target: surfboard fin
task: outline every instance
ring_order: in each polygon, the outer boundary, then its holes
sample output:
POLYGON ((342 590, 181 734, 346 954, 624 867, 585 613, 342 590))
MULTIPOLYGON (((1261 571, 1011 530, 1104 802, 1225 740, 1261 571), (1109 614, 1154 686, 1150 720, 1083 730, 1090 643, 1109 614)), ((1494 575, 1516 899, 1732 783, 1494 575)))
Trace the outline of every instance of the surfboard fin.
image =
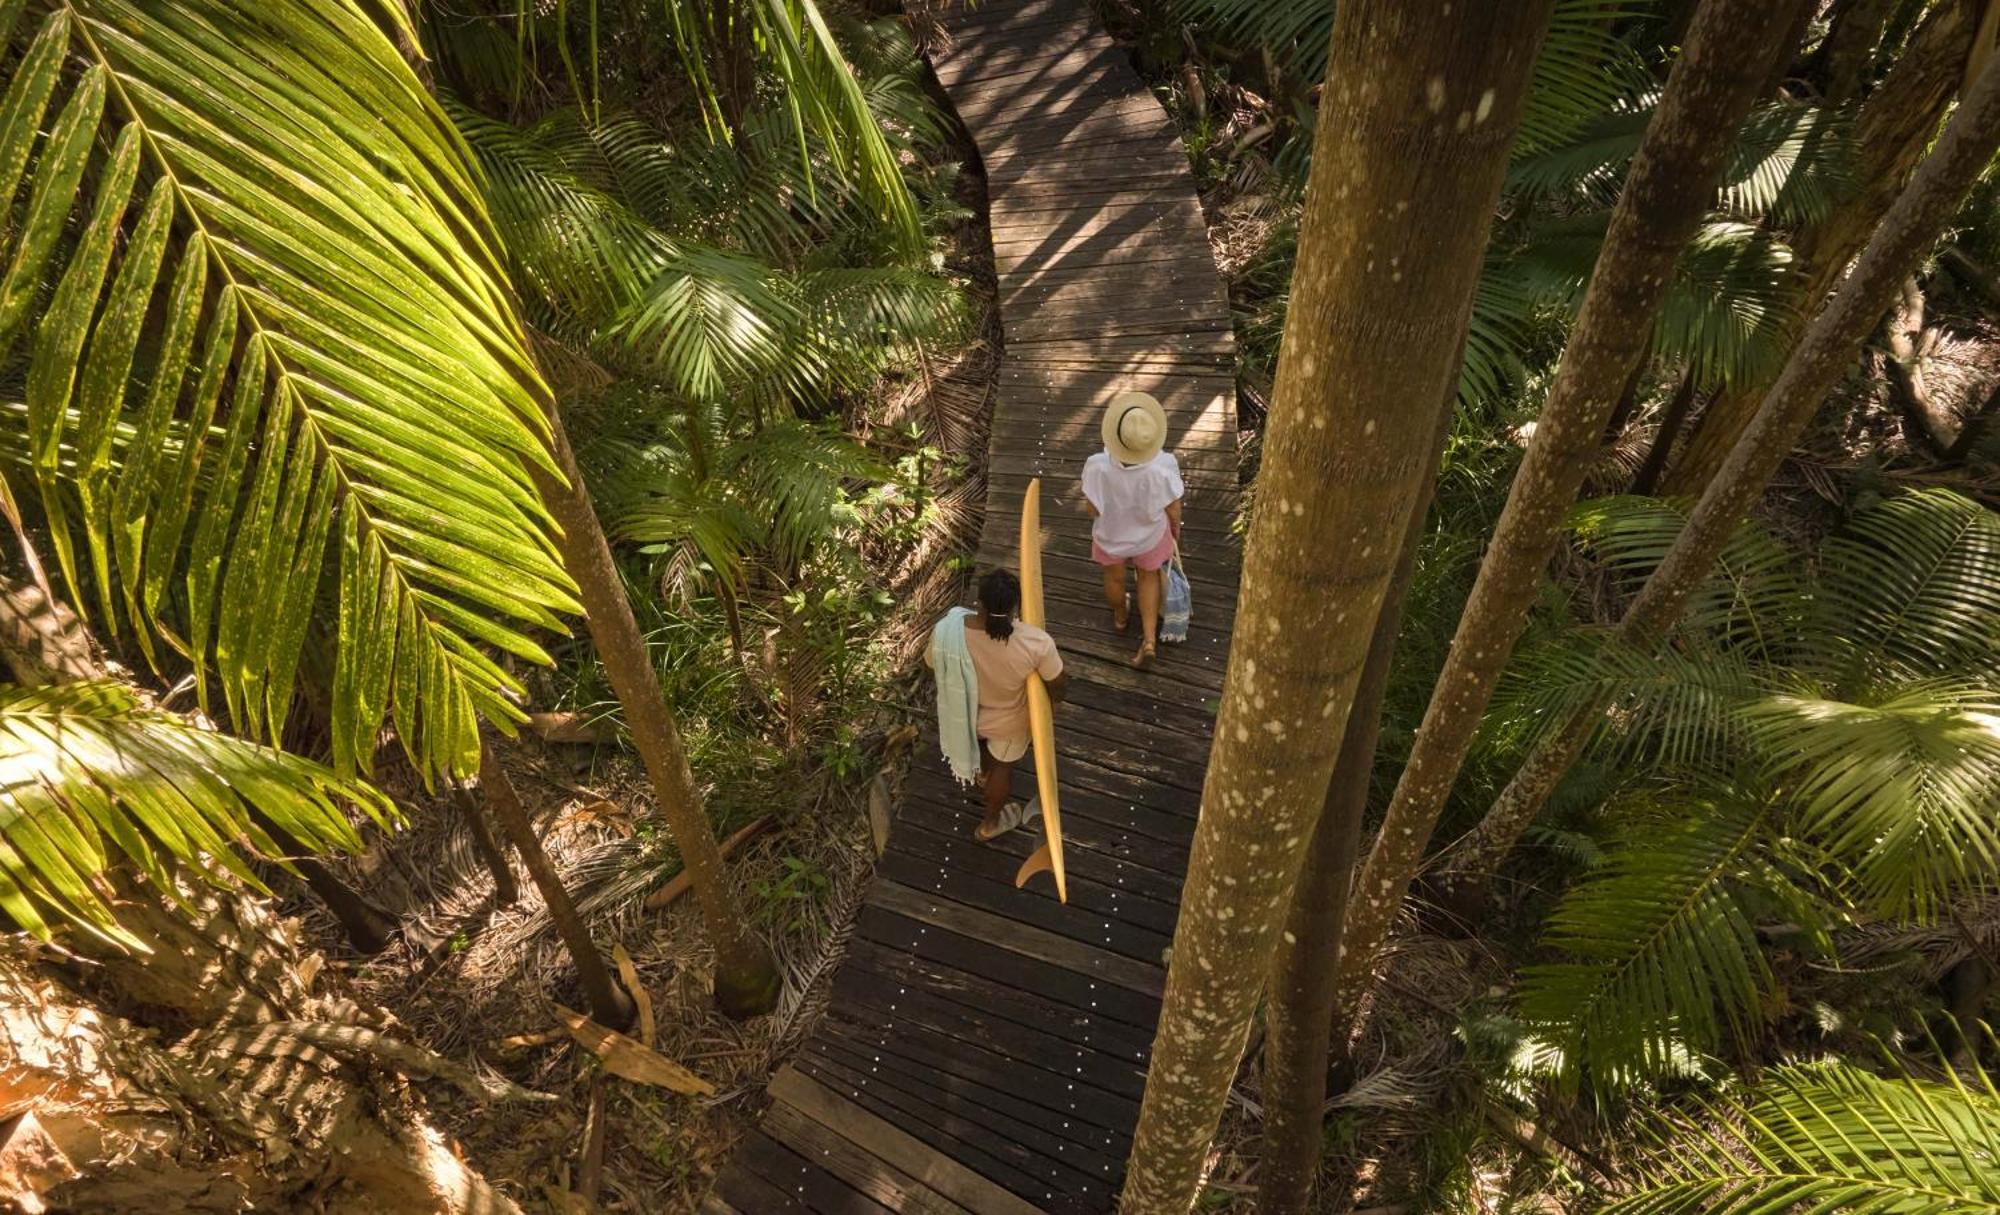
MULTIPOLYGON (((1025 860, 1017 871, 1014 883, 1017 889, 1024 887, 1028 880, 1038 873, 1044 872, 1055 873, 1049 846, 1045 841, 1025 860)), ((1058 899, 1066 904, 1066 891, 1061 889, 1062 883, 1058 882, 1058 899)))

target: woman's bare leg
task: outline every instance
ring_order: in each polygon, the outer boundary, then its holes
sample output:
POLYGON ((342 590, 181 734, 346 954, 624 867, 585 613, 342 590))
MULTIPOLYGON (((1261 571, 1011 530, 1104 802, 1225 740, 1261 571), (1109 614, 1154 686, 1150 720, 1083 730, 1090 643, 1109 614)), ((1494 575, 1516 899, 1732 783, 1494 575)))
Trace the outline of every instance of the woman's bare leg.
POLYGON ((1143 661, 1156 650, 1157 634, 1162 602, 1163 586, 1163 575, 1161 570, 1137 570, 1135 574, 1142 629, 1142 643, 1134 662, 1143 661))
POLYGON ((1125 568, 1122 564, 1115 566, 1102 566, 1104 594, 1112 615, 1114 629, 1121 632, 1127 627, 1129 620, 1125 575, 1125 568))

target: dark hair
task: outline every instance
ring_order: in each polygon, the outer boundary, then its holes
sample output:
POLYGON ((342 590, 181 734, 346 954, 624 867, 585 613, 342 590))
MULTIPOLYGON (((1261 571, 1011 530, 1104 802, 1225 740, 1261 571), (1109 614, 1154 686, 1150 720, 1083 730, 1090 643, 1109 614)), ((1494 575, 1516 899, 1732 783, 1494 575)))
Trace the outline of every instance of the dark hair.
POLYGON ((1003 569, 993 569, 979 581, 978 596, 984 615, 984 629, 990 638, 1005 642, 1013 632, 1013 617, 1020 604, 1021 594, 1019 581, 1014 574, 1003 569))

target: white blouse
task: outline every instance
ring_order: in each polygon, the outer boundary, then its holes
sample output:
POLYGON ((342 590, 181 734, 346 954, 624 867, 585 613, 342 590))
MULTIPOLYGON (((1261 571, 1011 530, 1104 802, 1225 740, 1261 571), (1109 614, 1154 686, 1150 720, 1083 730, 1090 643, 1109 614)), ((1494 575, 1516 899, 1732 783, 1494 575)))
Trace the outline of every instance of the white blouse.
POLYGON ((1127 466, 1113 459, 1106 451, 1100 451, 1087 458, 1081 478, 1084 495, 1099 513, 1093 524, 1093 537, 1098 546, 1113 557, 1138 557, 1151 551, 1160 543, 1169 526, 1164 509, 1186 493, 1176 458, 1165 450, 1144 464, 1127 466))

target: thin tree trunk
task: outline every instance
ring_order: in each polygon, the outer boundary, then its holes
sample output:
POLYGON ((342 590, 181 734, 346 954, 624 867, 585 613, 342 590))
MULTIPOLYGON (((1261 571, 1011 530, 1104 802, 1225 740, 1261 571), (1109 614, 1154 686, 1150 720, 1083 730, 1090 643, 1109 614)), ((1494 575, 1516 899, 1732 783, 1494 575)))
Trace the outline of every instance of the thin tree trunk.
POLYGON ((495 883, 495 903, 501 907, 510 907, 518 901, 519 891, 515 874, 478 799, 464 782, 454 782, 451 789, 451 798, 465 822, 472 841, 474 851, 487 868, 495 883))
POLYGON ((1942 456, 1953 444, 1953 423, 1948 410, 1940 410, 1928 388, 1922 364, 1933 341, 1928 335, 1924 295, 1915 274, 1906 279, 1884 326, 1889 355, 1886 366, 1891 394, 1902 416, 1905 435, 1912 450, 1942 456))
MULTIPOLYGON (((1815 315, 1911 175, 1958 89, 1979 20, 1977 0, 1939 0, 1916 30, 1891 72, 1862 108, 1857 130, 1856 189, 1819 223, 1804 230, 1794 242, 1795 264, 1802 270, 1799 286, 1788 295, 1803 321, 1815 315)), ((1718 392, 1701 415, 1679 459, 1671 465, 1663 484, 1668 494, 1698 496, 1721 467, 1755 416, 1770 381, 1746 382, 1718 392)))
POLYGON ((1194 1203, 1203 1161, 1242 1053, 1308 837, 1316 819, 1404 531, 1427 473, 1437 410, 1447 401, 1483 252, 1549 1, 1470 6, 1442 0, 1345 0, 1337 10, 1288 318, 1259 480, 1259 503, 1245 554, 1236 631, 1182 901, 1169 976, 1121 1206, 1126 1215, 1180 1215, 1194 1203))
POLYGON ((1698 396, 1693 367, 1684 370, 1673 395, 1662 412, 1657 430, 1646 457, 1634 478, 1630 493, 1646 495, 1653 493, 1667 465, 1674 443, 1686 422, 1698 396))
POLYGON ((1406 765, 1357 884, 1339 951, 1339 1006, 1335 1033, 1348 1024, 1371 977, 1375 959, 1419 866, 1501 672, 1518 640, 1575 498, 1595 455, 1612 402, 1646 348, 1676 262, 1711 204, 1736 132, 1757 99, 1771 64, 1791 51, 1783 41, 1807 0, 1705 0, 1696 15, 1625 183, 1553 385, 1475 581, 1406 765))
MULTIPOLYGON (((2000 147, 2000 68, 1990 63, 1901 197, 1897 199, 1836 296, 1813 322, 1726 464, 1709 485, 1673 546, 1641 589, 1619 624, 1617 640, 1628 647, 1654 647, 1678 618, 1694 588, 1710 573, 1727 539, 1752 506, 1858 348, 1933 243, 1978 174, 2000 147)), ((1602 713, 1601 706, 1579 712, 1538 746, 1451 860, 1455 870, 1468 877, 1494 873, 1579 755, 1602 713)))
POLYGON ((487 807, 519 855, 575 965, 594 1019, 612 1028, 623 1029, 632 1022, 636 1009, 629 995, 619 987, 590 937, 587 927, 545 851, 515 787, 488 745, 482 740, 480 759, 480 784, 487 807))
POLYGON ((1439 412, 1424 483, 1401 541, 1398 562, 1379 612, 1320 813, 1292 897, 1267 991, 1263 1056, 1264 1139, 1258 1198, 1259 1215, 1304 1215, 1311 1196, 1321 1151, 1336 991, 1333 958, 1339 943, 1370 790, 1384 702, 1403 613, 1450 424, 1451 403, 1439 412))
POLYGON ((1616 404, 1606 419, 1599 443, 1606 445, 1614 443, 1623 431, 1636 409, 1641 386, 1651 360, 1650 342, 1635 362, 1618 395, 1616 404))
POLYGON ((1822 79, 1824 100, 1833 105, 1843 105, 1859 97, 1868 81, 1877 47, 1896 6, 1895 0, 1844 0, 1835 9, 1828 33, 1815 56, 1816 74, 1822 79))
POLYGON ((587 624, 653 788, 657 803, 679 850, 716 953, 715 996, 724 1013, 738 1020, 768 1012, 776 1005, 781 986, 775 962, 766 945, 751 934, 731 899, 714 835, 705 813, 680 737, 559 417, 551 408, 551 449, 561 476, 536 470, 538 488, 562 532, 560 543, 565 566, 579 588, 587 624))

